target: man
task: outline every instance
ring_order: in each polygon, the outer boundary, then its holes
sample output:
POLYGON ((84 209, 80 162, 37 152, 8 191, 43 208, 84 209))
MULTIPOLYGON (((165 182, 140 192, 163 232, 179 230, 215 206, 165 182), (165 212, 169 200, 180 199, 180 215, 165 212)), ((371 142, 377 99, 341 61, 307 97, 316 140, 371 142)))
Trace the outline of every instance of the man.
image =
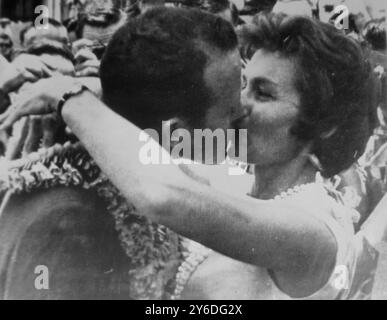
MULTIPOLYGON (((9 185, 0 220, 0 262, 1 296, 6 299, 30 298, 34 299, 129 298, 154 299, 177 297, 175 280, 177 269, 182 262, 182 240, 166 228, 152 224, 131 214, 133 210, 99 174, 99 170, 87 154, 72 146, 66 146, 47 151, 43 156, 35 156, 20 163, 6 164, 15 175, 35 177, 24 181, 21 194, 15 195, 15 183, 9 185), (51 274, 50 290, 37 291, 34 287, 34 268, 39 265, 46 265, 51 274), (35 189, 37 185, 45 186, 49 189, 35 189)), ((228 128, 239 103, 240 62, 236 36, 231 25, 223 19, 195 10, 156 10, 138 18, 129 23, 116 34, 114 43, 101 71, 104 78, 104 100, 121 115, 135 120, 140 127, 151 128, 161 132, 161 120, 169 121, 171 128, 186 128, 191 131, 195 128, 228 128), (132 88, 130 92, 121 86, 123 80, 132 88)))

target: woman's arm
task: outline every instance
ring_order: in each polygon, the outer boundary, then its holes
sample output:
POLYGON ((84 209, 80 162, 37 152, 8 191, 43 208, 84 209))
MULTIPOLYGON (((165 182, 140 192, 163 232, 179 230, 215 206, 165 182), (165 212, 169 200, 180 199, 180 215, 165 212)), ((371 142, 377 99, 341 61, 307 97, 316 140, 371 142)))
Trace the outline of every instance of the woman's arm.
MULTIPOLYGON (((72 98, 63 108, 63 118, 76 135, 85 145, 92 156, 111 180, 137 209, 139 213, 147 216, 157 223, 162 224, 187 237, 197 241, 219 252, 238 260, 276 270, 282 270, 304 275, 317 260, 320 264, 331 263, 335 256, 336 248, 335 240, 325 225, 297 207, 291 207, 275 202, 260 201, 246 197, 240 198, 227 195, 189 179, 176 165, 143 165, 139 159, 139 152, 144 143, 139 140, 141 130, 106 107, 90 93, 86 92, 81 96, 72 98), (325 246, 324 253, 318 250, 323 242, 325 246), (320 260, 317 255, 325 255, 320 260)), ((166 157, 170 156, 155 142, 155 147, 166 157)))

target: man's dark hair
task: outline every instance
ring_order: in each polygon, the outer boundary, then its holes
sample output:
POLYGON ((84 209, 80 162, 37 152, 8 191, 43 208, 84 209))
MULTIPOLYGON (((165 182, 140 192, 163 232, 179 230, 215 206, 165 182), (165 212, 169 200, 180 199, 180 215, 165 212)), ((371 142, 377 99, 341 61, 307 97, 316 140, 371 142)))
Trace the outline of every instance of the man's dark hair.
POLYGON ((102 60, 100 71, 104 100, 109 107, 141 128, 151 128, 160 129, 161 121, 180 116, 193 126, 200 123, 211 104, 212 94, 204 81, 204 72, 211 52, 227 53, 237 48, 237 40, 236 35, 230 23, 216 16, 195 9, 161 8, 153 9, 140 16, 129 21, 115 33, 102 60))
POLYGON ((376 123, 375 111, 376 107, 376 98, 370 95, 374 94, 371 68, 360 46, 353 40, 331 25, 307 17, 299 16, 292 17, 282 14, 258 14, 253 20, 253 24, 244 27, 241 34, 242 55, 249 59, 259 48, 272 52, 279 52, 282 56, 296 59, 298 65, 297 86, 301 96, 301 114, 297 124, 291 132, 303 141, 313 141, 313 151, 322 164, 324 176, 330 177, 346 169, 358 159, 363 153, 367 142, 376 123))

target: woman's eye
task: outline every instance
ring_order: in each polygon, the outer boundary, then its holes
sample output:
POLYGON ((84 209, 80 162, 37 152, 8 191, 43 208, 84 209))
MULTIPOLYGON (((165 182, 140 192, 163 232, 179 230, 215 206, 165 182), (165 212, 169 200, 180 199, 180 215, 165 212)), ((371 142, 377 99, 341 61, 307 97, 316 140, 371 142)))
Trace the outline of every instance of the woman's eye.
POLYGON ((258 88, 258 89, 255 90, 255 96, 257 100, 261 100, 265 101, 272 100, 273 98, 273 96, 269 93, 262 90, 258 88))

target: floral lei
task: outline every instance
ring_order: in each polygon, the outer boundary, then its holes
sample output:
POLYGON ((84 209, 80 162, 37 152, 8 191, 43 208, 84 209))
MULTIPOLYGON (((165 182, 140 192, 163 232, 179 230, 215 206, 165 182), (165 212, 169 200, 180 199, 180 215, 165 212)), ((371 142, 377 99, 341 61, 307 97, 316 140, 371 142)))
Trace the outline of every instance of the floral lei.
POLYGON ((127 202, 117 189, 112 185, 80 143, 74 144, 67 143, 63 145, 56 145, 49 149, 44 149, 23 159, 12 161, 1 160, 0 166, 3 170, 0 174, 0 200, 6 195, 22 193, 59 186, 76 187, 95 190, 104 201, 108 212, 113 216, 121 245, 130 261, 128 265, 128 275, 130 279, 130 299, 178 299, 190 277, 201 262, 205 260, 209 252, 202 246, 180 236, 166 227, 152 223, 149 219, 135 215, 135 208, 127 202))

